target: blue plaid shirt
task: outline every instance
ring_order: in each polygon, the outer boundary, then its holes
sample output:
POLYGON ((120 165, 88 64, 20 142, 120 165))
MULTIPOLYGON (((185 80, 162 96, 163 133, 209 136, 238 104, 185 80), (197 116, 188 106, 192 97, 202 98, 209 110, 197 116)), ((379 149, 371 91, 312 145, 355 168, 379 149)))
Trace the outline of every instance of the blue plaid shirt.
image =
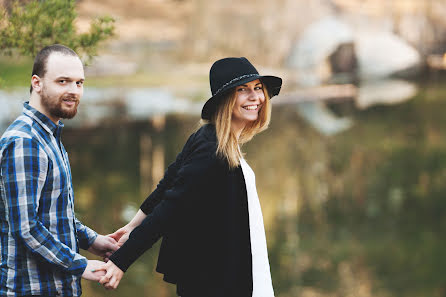
POLYGON ((74 209, 74 197, 72 185, 71 172, 68 156, 60 140, 63 124, 56 124, 25 102, 23 112, 7 129, 0 140, 0 246, 1 250, 0 261, 0 296, 42 295, 47 296, 81 296, 81 276, 87 265, 87 259, 79 254, 79 247, 86 249, 92 244, 97 235, 94 231, 83 225, 76 219, 74 209))

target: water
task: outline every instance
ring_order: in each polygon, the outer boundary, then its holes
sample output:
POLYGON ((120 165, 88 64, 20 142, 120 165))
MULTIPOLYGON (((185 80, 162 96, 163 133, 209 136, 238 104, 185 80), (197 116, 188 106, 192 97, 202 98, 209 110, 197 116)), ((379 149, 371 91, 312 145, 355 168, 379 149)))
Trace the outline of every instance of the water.
MULTIPOLYGON (((348 118, 351 125, 334 133, 325 133, 302 115, 302 106, 275 106, 271 128, 257 136, 243 148, 248 162, 256 173, 258 191, 264 214, 274 287, 277 297, 374 296, 446 296, 446 287, 443 270, 446 265, 445 247, 446 215, 446 137, 444 132, 446 127, 446 87, 443 81, 420 84, 417 95, 406 102, 390 106, 381 105, 359 110, 350 102, 329 105, 326 109, 339 118, 348 118)), ((127 118, 110 118, 98 126, 67 125, 62 137, 72 165, 78 217, 85 223, 102 234, 110 233, 125 224, 160 178, 166 165, 172 162, 189 135, 197 126, 198 116, 177 114, 136 120, 127 118)), ((99 284, 83 281, 84 296, 175 296, 173 286, 163 282, 161 275, 155 272, 158 244, 133 265, 125 275, 117 292, 105 291, 99 284)))

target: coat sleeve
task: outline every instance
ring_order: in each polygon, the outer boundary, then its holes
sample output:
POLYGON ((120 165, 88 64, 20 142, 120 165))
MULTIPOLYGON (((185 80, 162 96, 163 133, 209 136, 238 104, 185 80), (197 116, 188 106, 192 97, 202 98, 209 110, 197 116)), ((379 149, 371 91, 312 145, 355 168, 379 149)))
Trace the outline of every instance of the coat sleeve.
POLYGON ((179 217, 179 213, 182 209, 182 205, 190 200, 192 195, 199 189, 209 184, 214 177, 220 163, 215 154, 215 143, 210 142, 206 142, 197 146, 188 156, 184 161, 173 178, 171 186, 165 189, 160 202, 138 227, 134 229, 126 243, 110 257, 110 260, 118 266, 121 270, 126 271, 131 264, 137 259, 159 239, 170 226, 175 223, 175 219, 179 217))

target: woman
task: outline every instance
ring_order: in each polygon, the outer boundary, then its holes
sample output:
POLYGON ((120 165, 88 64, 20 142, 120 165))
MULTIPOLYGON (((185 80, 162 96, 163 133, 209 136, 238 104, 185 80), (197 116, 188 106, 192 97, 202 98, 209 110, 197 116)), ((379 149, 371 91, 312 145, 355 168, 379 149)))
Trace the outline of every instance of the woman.
POLYGON ((130 223, 111 235, 123 246, 112 255, 103 268, 107 274, 99 281, 107 288, 116 288, 124 273, 132 263, 159 239, 163 237, 158 260, 157 271, 164 274, 164 280, 177 285, 177 295, 184 297, 224 296, 229 297, 274 296, 271 280, 262 215, 256 191, 254 174, 243 158, 239 145, 249 141, 256 134, 267 128, 270 119, 271 107, 269 99, 279 93, 282 82, 281 78, 273 76, 260 76, 252 64, 245 58, 225 58, 215 62, 210 70, 210 85, 213 96, 205 103, 201 115, 204 125, 190 137, 174 163, 170 165, 156 189, 143 203, 140 209, 130 223))

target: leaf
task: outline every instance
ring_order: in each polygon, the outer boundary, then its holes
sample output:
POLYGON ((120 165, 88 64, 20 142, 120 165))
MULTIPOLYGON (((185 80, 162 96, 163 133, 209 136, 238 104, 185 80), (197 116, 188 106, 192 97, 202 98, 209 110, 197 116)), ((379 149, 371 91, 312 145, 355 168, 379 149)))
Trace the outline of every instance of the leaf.
POLYGON ((96 55, 99 43, 103 42, 114 35, 115 26, 114 25, 115 20, 109 16, 102 16, 93 20, 89 32, 80 34, 76 32, 74 22, 77 17, 77 13, 75 9, 76 0, 50 0, 42 1, 32 0, 23 4, 22 1, 14 1, 9 13, 4 7, 0 7, 0 52, 7 55, 11 55, 15 53, 20 55, 33 57, 44 47, 56 43, 63 44, 70 47, 77 52, 79 56, 85 60, 89 60, 96 55))

